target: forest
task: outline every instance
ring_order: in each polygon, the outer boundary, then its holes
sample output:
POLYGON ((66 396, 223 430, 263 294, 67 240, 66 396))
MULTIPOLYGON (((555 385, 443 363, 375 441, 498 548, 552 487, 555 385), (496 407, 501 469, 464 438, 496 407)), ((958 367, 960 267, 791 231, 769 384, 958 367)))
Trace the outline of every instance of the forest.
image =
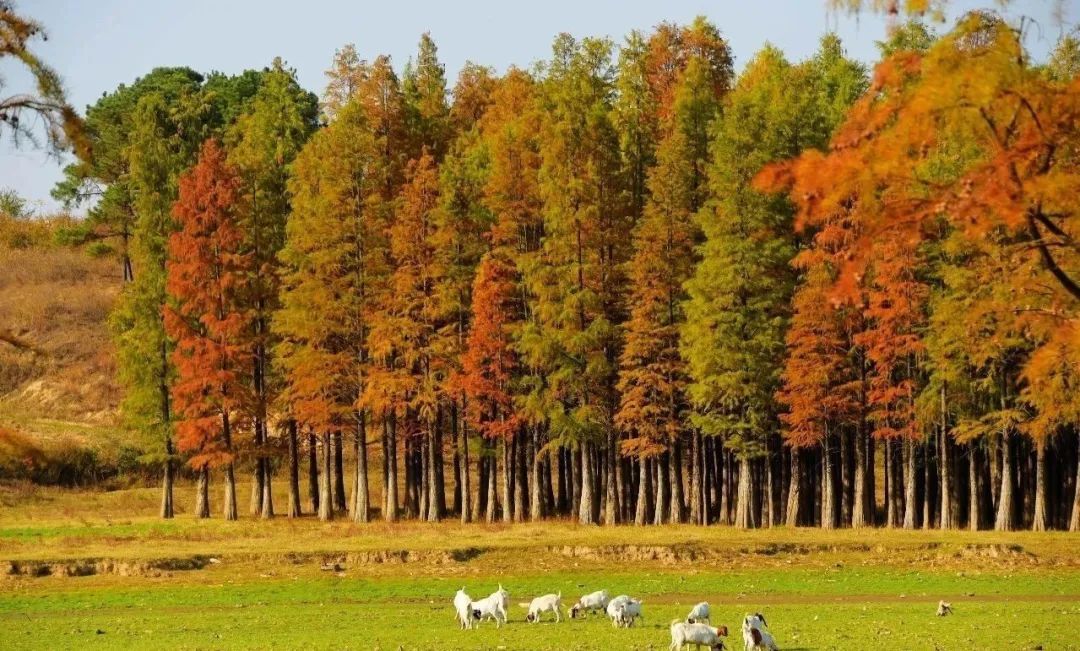
POLYGON ((1028 53, 1025 27, 988 10, 968 13, 951 25, 896 19, 872 69, 848 56, 838 36, 826 34, 812 57, 794 62, 770 44, 737 66, 722 26, 704 18, 632 32, 620 40, 558 35, 546 60, 501 71, 469 62, 451 82, 429 33, 404 65, 345 44, 333 54, 321 94, 302 87, 284 60, 236 75, 161 67, 103 94, 81 116, 65 103, 58 77, 30 53, 40 27, 0 1, 0 56, 15 56, 34 72, 39 97, 0 103, 0 132, 31 139, 29 113, 45 120, 45 145, 75 152, 53 196, 87 216, 64 228, 65 239, 104 247, 124 284, 109 316, 127 426, 153 437, 161 470, 161 518, 173 518, 175 482, 194 481, 197 517, 295 517, 478 522, 569 520, 584 524, 864 527, 1080 531, 1080 37, 1066 32, 1044 61, 1028 53), (253 477, 251 497, 236 494, 240 471, 253 477))

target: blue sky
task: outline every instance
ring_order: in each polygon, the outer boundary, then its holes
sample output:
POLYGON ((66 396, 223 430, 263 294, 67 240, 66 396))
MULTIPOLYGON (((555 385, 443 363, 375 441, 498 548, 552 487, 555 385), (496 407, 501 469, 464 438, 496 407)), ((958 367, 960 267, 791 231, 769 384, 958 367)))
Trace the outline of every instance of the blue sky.
MULTIPOLYGON (((200 71, 218 70, 229 73, 263 67, 279 55, 297 70, 301 84, 318 93, 324 86, 323 74, 336 48, 352 42, 368 60, 380 53, 390 53, 399 69, 414 50, 419 34, 430 30, 452 82, 464 61, 471 60, 503 70, 510 64, 527 65, 547 56, 552 38, 560 32, 609 36, 618 42, 633 28, 645 30, 661 21, 687 22, 703 14, 721 29, 732 45, 738 70, 766 41, 780 47, 794 61, 813 53, 822 32, 837 31, 851 55, 869 63, 876 58, 875 42, 885 35, 884 19, 875 15, 850 16, 827 12, 824 0, 547 0, 525 3, 508 0, 411 1, 325 0, 188 0, 184 2, 159 0, 16 0, 17 10, 44 23, 51 38, 36 49, 64 78, 72 103, 81 110, 102 94, 159 66, 187 66, 200 71)), ((6 140, 0 144, 0 189, 14 188, 40 211, 56 207, 48 192, 60 176, 61 161, 30 149, 14 150, 6 140)), ((1014 0, 1006 6, 1007 14, 1033 16, 1038 27, 1030 32, 1027 45, 1040 58, 1059 36, 1064 24, 1052 15, 1058 0, 1014 0)), ((16 91, 24 77, 9 63, 2 63, 0 74, 11 86, 4 93, 16 91)), ((994 0, 950 0, 951 12, 994 4, 994 0)), ((1065 1, 1065 30, 1080 17, 1080 9, 1065 1)))

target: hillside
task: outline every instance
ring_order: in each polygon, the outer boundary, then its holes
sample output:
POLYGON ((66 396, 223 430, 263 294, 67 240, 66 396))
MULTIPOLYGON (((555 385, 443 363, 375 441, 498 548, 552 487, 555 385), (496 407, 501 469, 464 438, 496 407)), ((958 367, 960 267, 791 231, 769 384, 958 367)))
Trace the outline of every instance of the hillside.
POLYGON ((121 393, 116 380, 114 348, 108 332, 108 314, 118 294, 120 283, 119 267, 111 255, 93 256, 83 249, 55 245, 52 241, 55 230, 66 220, 12 220, 6 217, 0 225, 0 364, 0 457, 34 458, 51 450, 113 452, 128 436, 119 426, 118 409, 121 393))

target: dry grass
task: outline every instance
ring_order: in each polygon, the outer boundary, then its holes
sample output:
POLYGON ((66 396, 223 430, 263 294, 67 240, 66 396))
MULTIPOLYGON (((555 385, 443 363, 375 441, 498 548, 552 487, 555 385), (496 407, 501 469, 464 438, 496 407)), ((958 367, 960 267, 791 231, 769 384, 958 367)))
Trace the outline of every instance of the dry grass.
MULTIPOLYGON (((628 545, 640 547, 700 549, 708 556, 735 566, 788 563, 794 558, 814 558, 814 565, 841 562, 904 564, 916 561, 936 566, 984 564, 1014 567, 1050 566, 1080 568, 1080 535, 1064 533, 866 530, 778 529, 742 531, 727 527, 588 527, 566 522, 508 525, 444 523, 434 525, 414 522, 357 524, 344 519, 324 524, 308 516, 295 521, 280 517, 269 523, 248 517, 232 523, 219 520, 200 521, 189 515, 194 493, 190 485, 180 484, 176 496, 180 514, 174 521, 161 521, 155 517, 159 495, 156 487, 118 491, 79 491, 21 485, 0 488, 0 559, 91 557, 149 557, 207 553, 239 555, 393 550, 440 551, 476 548, 490 552, 554 546, 565 563, 574 564, 576 556, 604 560, 604 548, 628 545)), ((239 484, 241 512, 245 514, 249 485, 239 484)), ((279 484, 275 490, 278 508, 284 510, 284 486, 279 484)), ((211 497, 215 510, 221 503, 217 485, 211 497)), ((644 550, 644 554, 665 556, 666 551, 644 550)))
POLYGON ((107 326, 107 317, 116 299, 120 287, 119 268, 115 260, 89 257, 84 251, 58 247, 12 248, 0 246, 0 322, 5 330, 33 348, 29 351, 0 342, 0 422, 26 429, 26 421, 36 418, 103 424, 114 423, 120 392, 115 380, 115 357, 107 326))

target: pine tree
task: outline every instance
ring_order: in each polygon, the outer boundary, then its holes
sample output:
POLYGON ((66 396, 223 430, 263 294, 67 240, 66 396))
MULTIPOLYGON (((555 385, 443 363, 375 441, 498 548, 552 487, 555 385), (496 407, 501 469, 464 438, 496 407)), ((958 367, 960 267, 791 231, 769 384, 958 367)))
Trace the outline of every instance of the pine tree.
POLYGON ((172 212, 180 228, 169 237, 167 291, 171 301, 165 311, 165 331, 177 343, 171 357, 177 372, 171 395, 175 411, 178 450, 192 454, 187 463, 200 474, 198 517, 210 517, 206 492, 209 469, 223 466, 225 475, 224 519, 237 519, 233 461, 232 428, 235 421, 249 418, 252 405, 249 385, 242 381, 250 361, 250 314, 241 297, 253 257, 243 252, 244 235, 238 226, 236 211, 240 184, 238 172, 226 162, 224 150, 212 138, 204 144, 197 165, 180 178, 178 199, 172 212))
POLYGON ((252 420, 256 460, 252 505, 262 518, 273 517, 268 423, 269 411, 275 402, 279 383, 273 375, 270 354, 275 342, 269 324, 272 313, 276 310, 279 291, 279 268, 278 253, 284 244, 286 219, 289 212, 289 199, 286 186, 288 168, 314 128, 317 112, 315 96, 300 88, 295 79, 295 73, 286 69, 280 59, 276 58, 253 99, 249 111, 241 116, 228 135, 233 143, 229 161, 236 166, 243 181, 238 209, 246 238, 245 251, 253 259, 246 285, 245 299, 252 316, 250 381, 254 398, 252 420))
MULTIPOLYGON (((705 173, 709 128, 719 113, 721 99, 708 75, 704 60, 693 58, 686 67, 678 91, 669 134, 660 147, 657 166, 650 172, 650 197, 634 235, 634 252, 629 272, 631 314, 626 326, 626 344, 620 360, 619 389, 621 400, 615 423, 632 437, 622 445, 623 450, 636 455, 643 461, 676 444, 685 433, 687 376, 678 351, 679 328, 684 318, 682 307, 685 296, 683 286, 692 273, 695 260, 694 246, 700 235, 693 217, 706 199, 705 173)), ((672 508, 672 521, 682 521, 680 509, 672 508)), ((703 513, 692 513, 693 522, 703 523, 703 513)))
POLYGON ((777 429, 777 408, 773 396, 778 387, 794 277, 789 265, 795 250, 791 208, 784 197, 759 193, 749 183, 766 162, 799 152, 799 121, 804 118, 803 107, 789 97, 797 77, 780 52, 770 46, 758 54, 743 72, 717 125, 709 178, 712 200, 698 215, 706 240, 699 250, 702 260, 687 285, 686 322, 682 331, 682 350, 692 381, 687 391, 694 406, 693 424, 707 435, 724 437, 725 445, 735 451, 741 463, 735 525, 750 528, 759 523, 751 508, 751 462, 767 453, 768 440, 777 429))
MULTIPOLYGON (((384 183, 380 151, 361 105, 354 101, 345 106, 331 125, 314 136, 297 157, 289 187, 292 200, 286 243, 280 255, 285 267, 280 308, 274 317, 274 331, 281 335, 276 358, 288 380, 286 400, 294 418, 319 434, 322 440, 319 518, 332 519, 334 508, 329 477, 332 434, 350 431, 357 433, 360 451, 366 450, 362 396, 369 388, 368 339, 371 304, 386 273, 385 220, 372 206, 377 205, 384 183)), ((353 519, 366 520, 366 476, 358 484, 353 519)), ((358 463, 366 473, 366 458, 359 459, 358 463)))
POLYGON ((536 319, 522 335, 528 364, 544 370, 544 386, 536 385, 537 398, 543 402, 552 435, 558 443, 580 449, 583 472, 578 518, 583 523, 596 523, 598 502, 592 491, 594 453, 604 454, 606 479, 604 483, 605 521, 614 523, 618 509, 614 475, 615 451, 616 366, 620 345, 617 325, 623 320, 624 308, 622 269, 629 252, 625 235, 629 225, 615 131, 610 119, 613 88, 610 42, 588 38, 579 43, 565 34, 554 43, 554 54, 544 86, 540 181, 545 237, 537 264, 526 271, 530 291, 535 295, 536 319))

